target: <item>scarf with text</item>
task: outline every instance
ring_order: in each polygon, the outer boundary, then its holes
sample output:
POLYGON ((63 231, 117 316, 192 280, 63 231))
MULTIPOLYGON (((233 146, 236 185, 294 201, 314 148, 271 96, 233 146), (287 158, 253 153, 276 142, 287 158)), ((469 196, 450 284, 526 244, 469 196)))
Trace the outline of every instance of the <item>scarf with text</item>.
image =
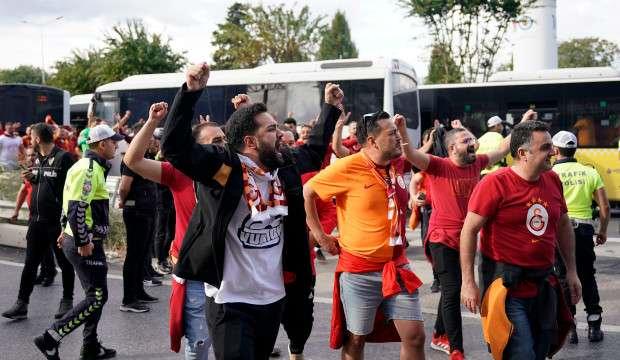
POLYGON ((271 172, 267 172, 261 169, 248 157, 238 154, 241 162, 243 176, 244 190, 243 188, 244 196, 251 214, 252 221, 261 221, 265 220, 269 217, 284 216, 288 216, 288 208, 286 198, 281 185, 278 175, 278 169, 271 172), (268 181, 268 194, 263 194, 257 185, 256 180, 268 181))

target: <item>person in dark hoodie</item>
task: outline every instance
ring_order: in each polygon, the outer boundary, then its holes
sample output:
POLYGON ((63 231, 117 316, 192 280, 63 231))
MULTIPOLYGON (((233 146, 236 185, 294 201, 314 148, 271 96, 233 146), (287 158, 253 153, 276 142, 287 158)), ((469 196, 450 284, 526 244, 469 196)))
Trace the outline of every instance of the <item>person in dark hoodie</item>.
POLYGON ((268 359, 277 336, 287 285, 312 289, 312 276, 300 174, 320 168, 323 156, 340 112, 337 106, 343 101, 343 94, 338 85, 327 83, 325 93, 325 98, 318 124, 314 128, 307 144, 283 156, 281 144, 282 135, 273 116, 268 113, 265 104, 258 103, 236 110, 229 118, 226 130, 228 144, 224 147, 197 144, 191 135, 191 122, 194 115, 194 107, 206 86, 209 75, 209 66, 205 63, 192 66, 187 72, 186 81, 177 94, 170 111, 162 140, 162 151, 173 165, 197 182, 197 203, 181 248, 175 274, 182 278, 207 282, 207 319, 216 357, 223 359, 268 359))

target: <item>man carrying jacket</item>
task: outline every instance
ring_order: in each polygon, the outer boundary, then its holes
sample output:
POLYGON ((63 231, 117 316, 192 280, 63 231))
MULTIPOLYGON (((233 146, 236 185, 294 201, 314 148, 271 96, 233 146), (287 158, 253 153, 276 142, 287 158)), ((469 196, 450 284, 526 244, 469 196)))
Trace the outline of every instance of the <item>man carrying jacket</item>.
POLYGON ((109 160, 114 158, 117 148, 117 142, 124 139, 108 126, 102 124, 92 128, 89 133, 89 149, 82 158, 69 169, 64 188, 62 214, 63 231, 58 241, 65 255, 74 267, 85 292, 85 299, 74 307, 41 335, 34 339, 34 343, 47 359, 55 360, 59 359, 58 349, 61 340, 80 326, 84 324, 83 341, 80 359, 85 360, 110 358, 116 356, 116 351, 102 346, 97 337, 97 327, 108 296, 107 283, 107 264, 103 246, 103 242, 109 231, 109 197, 106 185, 106 177, 111 166, 109 160))
POLYGON ((300 174, 309 171, 306 167, 320 168, 324 148, 329 140, 340 111, 337 106, 344 96, 337 85, 327 84, 325 100, 319 122, 313 131, 305 151, 292 151, 289 156, 281 147, 281 134, 274 119, 263 104, 258 103, 236 110, 228 120, 226 133, 229 143, 224 147, 197 144, 191 135, 191 121, 194 115, 194 107, 207 83, 210 70, 206 62, 189 68, 185 83, 176 95, 164 131, 162 150, 172 164, 197 182, 197 203, 181 248, 175 274, 182 278, 207 282, 207 319, 217 359, 267 359, 275 342, 280 323, 286 282, 311 289, 312 279, 300 174), (293 161, 299 166, 285 167, 293 161))

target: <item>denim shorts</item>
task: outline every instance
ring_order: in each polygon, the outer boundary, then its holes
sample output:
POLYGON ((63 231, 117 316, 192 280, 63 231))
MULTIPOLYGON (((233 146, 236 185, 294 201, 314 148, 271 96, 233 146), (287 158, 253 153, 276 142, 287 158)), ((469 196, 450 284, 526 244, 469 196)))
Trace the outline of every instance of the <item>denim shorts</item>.
POLYGON ((418 290, 410 294, 401 284, 401 292, 384 300, 382 293, 382 272, 353 273, 343 272, 340 276, 340 292, 348 331, 355 335, 367 335, 372 332, 377 309, 380 307, 387 320, 404 320, 423 321, 418 290))

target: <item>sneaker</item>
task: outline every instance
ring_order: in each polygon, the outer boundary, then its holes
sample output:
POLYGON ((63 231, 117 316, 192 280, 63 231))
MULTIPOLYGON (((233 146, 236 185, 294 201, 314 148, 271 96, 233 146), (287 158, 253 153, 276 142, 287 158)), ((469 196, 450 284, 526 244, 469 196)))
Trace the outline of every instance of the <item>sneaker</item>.
POLYGON ((158 279, 154 278, 152 278, 147 280, 148 279, 143 280, 143 285, 149 287, 153 287, 160 286, 162 285, 162 281, 158 279))
POLYGON ((59 319, 61 318, 69 311, 73 308, 73 299, 68 299, 62 298, 64 299, 61 299, 57 313, 54 315, 55 319, 59 319))
POLYGON ((37 277, 35 278, 34 285, 38 285, 42 284, 43 281, 45 277, 43 273, 39 273, 37 277))
POLYGON ((577 332, 576 327, 575 325, 572 325, 568 335, 570 345, 571 344, 578 344, 578 336, 577 332))
POLYGON ((150 295, 145 292, 141 295, 138 295, 137 298, 138 301, 144 303, 154 303, 159 301, 159 299, 150 295))
POLYGON ((48 360, 60 360, 58 351, 59 343, 54 340, 46 331, 43 335, 35 337, 33 341, 35 345, 48 360))
POLYGON ((164 276, 151 266, 147 271, 147 274, 145 274, 145 279, 152 278, 162 279, 164 276))
POLYGON ((106 348, 99 342, 87 345, 85 343, 82 347, 80 353, 80 360, 94 360, 114 358, 116 355, 116 350, 110 348, 106 348))
POLYGON ((43 287, 47 287, 51 286, 54 282, 55 277, 57 273, 55 270, 52 274, 53 275, 47 275, 43 277, 41 285, 43 287))
POLYGON ((322 261, 326 261, 326 258, 321 249, 317 247, 316 249, 315 247, 315 252, 317 260, 322 261))
POLYGON ((120 307, 120 311, 126 312, 141 313, 147 312, 150 311, 150 307, 138 301, 136 301, 130 304, 122 304, 120 307))
POLYGON ((435 350, 443 352, 449 355, 450 355, 450 346, 448 338, 446 334, 438 335, 437 336, 434 332, 432 338, 430 345, 431 348, 435 350))
POLYGON ((464 360, 465 358, 465 357, 462 351, 458 350, 453 350, 450 354, 449 360, 464 360))
POLYGON ((440 286, 438 279, 434 279, 434 280, 430 288, 431 289, 431 293, 436 293, 440 292, 441 289, 440 286))
POLYGON ((14 320, 22 320, 27 318, 28 307, 28 303, 23 302, 23 301, 18 299, 14 305, 8 310, 2 313, 1 315, 6 318, 14 320))
POLYGON ((274 346, 271 353, 270 353, 269 357, 276 358, 276 357, 280 357, 281 353, 281 349, 278 347, 274 346))
POLYGON ((289 360, 304 360, 304 353, 296 354, 291 353, 290 346, 290 344, 288 348, 289 360))
POLYGON ((164 275, 168 275, 172 273, 172 268, 168 262, 166 261, 162 261, 164 262, 159 262, 156 266, 155 271, 159 273, 164 275))
POLYGON ((600 314, 592 314, 587 316, 588 326, 588 338, 590 342, 598 342, 602 341, 604 337, 604 333, 601 329, 602 318, 600 314))

